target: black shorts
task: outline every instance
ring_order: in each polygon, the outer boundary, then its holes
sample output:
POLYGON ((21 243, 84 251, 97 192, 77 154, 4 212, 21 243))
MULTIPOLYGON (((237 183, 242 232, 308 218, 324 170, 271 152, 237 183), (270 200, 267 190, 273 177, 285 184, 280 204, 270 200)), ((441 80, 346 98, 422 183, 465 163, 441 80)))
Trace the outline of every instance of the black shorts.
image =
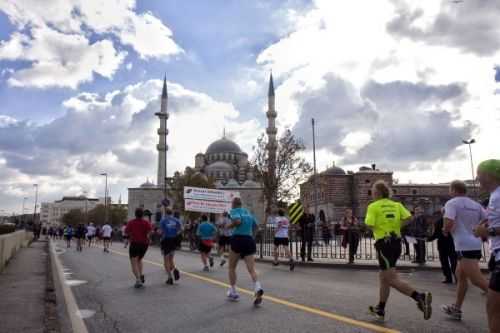
POLYGON ((209 254, 211 252, 212 248, 212 246, 209 246, 205 244, 201 239, 199 242, 198 250, 202 253, 203 253, 209 254))
POLYGON ((398 260, 401 254, 402 249, 401 240, 400 238, 389 238, 388 240, 384 239, 378 240, 375 244, 375 246, 379 263, 380 270, 387 270, 391 268, 395 268, 398 260))
POLYGON ((235 253, 239 254, 242 259, 246 257, 247 256, 254 255, 256 252, 256 244, 254 239, 250 236, 235 235, 231 237, 230 245, 231 243, 231 250, 235 253))
POLYGON ((289 246, 289 240, 288 238, 280 237, 275 237, 274 240, 274 245, 277 246, 283 245, 284 246, 289 246))
POLYGON ((172 255, 174 254, 177 247, 177 239, 175 238, 166 238, 161 241, 161 249, 163 256, 172 255))
POLYGON ((489 269, 491 273, 490 278, 489 285, 489 289, 500 293, 500 261, 495 261, 495 256, 492 252, 489 264, 489 269))
POLYGON ((131 243, 129 247, 129 254, 130 258, 134 258, 139 257, 137 258, 142 259, 145 255, 147 251, 148 247, 148 244, 135 243, 131 243))
POLYGON ((227 236, 220 236, 219 239, 218 243, 220 247, 230 245, 230 243, 231 237, 227 236))
POLYGON ((124 239, 124 240, 129 238, 129 237, 124 235, 124 236, 121 237, 124 239))
POLYGON ((89 235, 85 237, 87 238, 87 240, 91 241, 94 237, 94 236, 89 235))
POLYGON ((111 237, 102 237, 103 240, 111 240, 111 237))
POLYGON ((482 251, 480 250, 474 250, 470 251, 456 251, 457 259, 458 260, 463 259, 461 258, 470 259, 480 260, 482 257, 482 251))
POLYGON ((66 235, 65 234, 64 238, 69 241, 72 239, 72 236, 66 235))

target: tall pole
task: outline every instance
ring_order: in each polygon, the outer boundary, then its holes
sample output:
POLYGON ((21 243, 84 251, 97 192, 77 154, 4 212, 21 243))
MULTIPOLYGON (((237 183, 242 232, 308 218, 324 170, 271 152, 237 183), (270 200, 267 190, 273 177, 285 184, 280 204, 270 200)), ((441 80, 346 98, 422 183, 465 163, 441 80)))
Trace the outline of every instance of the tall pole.
POLYGON ((88 222, 88 196, 87 198, 88 192, 86 191, 83 192, 85 196, 85 223, 87 226, 88 222))
POLYGON ((38 184, 33 184, 33 185, 35 188, 35 202, 34 206, 33 223, 37 222, 36 221, 36 215, 38 200, 38 184))
POLYGON ((473 160, 472 150, 471 146, 477 141, 475 139, 472 139, 468 140, 462 140, 463 143, 467 145, 468 145, 469 150, 471 167, 472 177, 473 190, 473 194, 476 199, 478 198, 476 186, 475 181, 475 170, 473 160))
POLYGON ((28 198, 26 197, 24 197, 23 200, 22 208, 21 219, 22 224, 24 225, 25 221, 24 215, 25 211, 25 203, 28 198))
POLYGON ((311 121, 312 125, 313 146, 313 158, 314 178, 314 190, 315 204, 314 208, 315 214, 315 224, 318 217, 318 191, 317 178, 316 157, 315 136, 315 121, 313 117, 311 121))

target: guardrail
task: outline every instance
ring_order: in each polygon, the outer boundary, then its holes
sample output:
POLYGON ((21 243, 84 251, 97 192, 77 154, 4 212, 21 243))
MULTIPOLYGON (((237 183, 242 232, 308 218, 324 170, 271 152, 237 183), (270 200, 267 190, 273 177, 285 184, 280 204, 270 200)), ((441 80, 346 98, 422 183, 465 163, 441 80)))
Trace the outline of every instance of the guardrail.
POLYGON ((2 271, 9 261, 21 247, 27 246, 33 237, 31 233, 24 230, 20 230, 7 234, 0 235, 0 272, 2 271))

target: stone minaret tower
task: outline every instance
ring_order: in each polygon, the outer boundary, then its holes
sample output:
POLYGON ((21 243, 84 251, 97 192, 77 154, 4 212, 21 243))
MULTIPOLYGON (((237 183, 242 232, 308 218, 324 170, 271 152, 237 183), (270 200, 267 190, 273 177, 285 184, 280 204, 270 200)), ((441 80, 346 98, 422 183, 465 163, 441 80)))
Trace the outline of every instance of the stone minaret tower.
POLYGON ((276 138, 277 132, 276 123, 277 113, 275 109, 275 95, 273 79, 272 72, 270 76, 268 95, 268 110, 266 114, 268 122, 266 132, 268 136, 268 142, 266 147, 268 151, 268 170, 270 177, 269 181, 269 185, 272 190, 267 196, 268 205, 268 209, 274 210, 276 206, 277 202, 276 183, 276 164, 277 142, 276 138))
POLYGON ((168 147, 166 141, 168 133, 167 125, 167 121, 169 114, 167 111, 168 97, 166 81, 166 75, 163 82, 163 88, 161 98, 161 111, 154 114, 159 117, 160 122, 160 126, 158 130, 159 140, 159 144, 157 145, 158 155, 157 186, 164 189, 165 193, 166 191, 167 159, 166 161, 168 147))

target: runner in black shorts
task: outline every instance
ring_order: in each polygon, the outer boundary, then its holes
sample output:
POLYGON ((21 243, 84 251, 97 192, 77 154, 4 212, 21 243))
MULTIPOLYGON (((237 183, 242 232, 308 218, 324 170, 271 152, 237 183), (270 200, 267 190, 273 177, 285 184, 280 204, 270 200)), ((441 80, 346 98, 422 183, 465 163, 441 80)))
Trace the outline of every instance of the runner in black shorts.
POLYGON ((255 294, 254 305, 257 306, 261 304, 264 292, 259 281, 255 268, 255 262, 254 255, 256 251, 256 245, 253 237, 257 224, 256 220, 246 209, 242 208, 242 203, 240 198, 234 198, 232 205, 233 208, 229 214, 233 222, 231 227, 234 227, 233 234, 231 241, 231 252, 229 258, 229 276, 230 288, 227 294, 228 298, 232 301, 239 301, 239 296, 236 291, 236 283, 237 279, 236 270, 237 265, 240 258, 244 260, 250 275, 255 284, 254 288, 255 294))
POLYGON ((152 225, 143 218, 144 214, 142 208, 137 208, 135 212, 135 219, 130 221, 127 223, 126 232, 130 238, 129 254, 131 263, 132 271, 136 279, 135 288, 142 288, 145 281, 145 277, 143 273, 143 265, 142 260, 146 253, 148 248, 150 235, 152 231, 152 225))
POLYGON ((279 266, 278 258, 279 254, 279 248, 283 246, 286 255, 289 261, 289 266, 291 271, 293 271, 295 266, 293 258, 290 252, 289 245, 289 227, 290 223, 287 217, 286 219, 284 210, 280 209, 278 212, 278 216, 274 218, 273 224, 275 228, 274 249, 274 259, 273 266, 279 266))
POLYGON ((431 308, 432 296, 430 293, 422 293, 418 292, 412 287, 400 279, 395 269, 397 261, 401 254, 401 224, 410 219, 411 215, 405 207, 397 202, 390 200, 390 188, 384 181, 377 181, 372 188, 372 194, 374 201, 368 206, 365 224, 372 229, 376 241, 375 246, 377 251, 380 268, 380 297, 378 305, 369 307, 369 312, 382 322, 385 318, 385 306, 389 296, 391 287, 408 296, 415 300, 419 309, 424 313, 424 319, 429 320, 432 314, 432 306, 431 308))
POLYGON ((178 244, 178 236, 181 232, 182 228, 180 220, 172 215, 172 211, 168 208, 165 207, 165 216, 161 219, 160 224, 161 234, 162 232, 161 248, 164 259, 164 266, 167 276, 166 285, 173 285, 175 278, 176 282, 180 277, 180 273, 175 264, 174 260, 175 252, 177 248, 178 244))

